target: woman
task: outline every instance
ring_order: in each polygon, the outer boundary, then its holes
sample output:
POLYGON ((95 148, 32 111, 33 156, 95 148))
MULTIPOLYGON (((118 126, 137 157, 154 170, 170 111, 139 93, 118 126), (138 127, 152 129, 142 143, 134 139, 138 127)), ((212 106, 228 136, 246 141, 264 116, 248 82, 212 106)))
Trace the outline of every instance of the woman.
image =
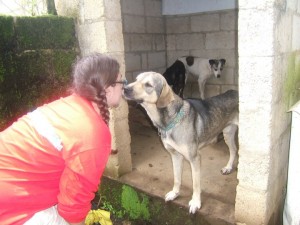
POLYGON ((24 116, 5 130, 0 133, 0 225, 41 225, 45 224, 58 225, 62 224, 83 225, 86 216, 91 207, 90 203, 96 192, 111 150, 111 136, 108 125, 109 119, 109 107, 116 107, 120 103, 122 90, 125 81, 121 80, 118 61, 108 56, 96 53, 78 60, 75 64, 73 70, 73 94, 40 107, 24 116))

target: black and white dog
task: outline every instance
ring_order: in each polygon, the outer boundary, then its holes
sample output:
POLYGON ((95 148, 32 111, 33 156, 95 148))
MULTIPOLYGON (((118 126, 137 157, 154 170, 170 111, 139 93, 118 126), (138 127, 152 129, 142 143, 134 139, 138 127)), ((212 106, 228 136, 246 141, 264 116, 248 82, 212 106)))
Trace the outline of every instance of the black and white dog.
POLYGON ((225 59, 207 59, 198 57, 190 56, 186 56, 177 59, 165 72, 163 75, 175 93, 181 97, 183 97, 183 92, 186 81, 189 73, 197 77, 198 81, 200 96, 203 100, 205 98, 204 93, 206 81, 213 75, 217 78, 220 78, 222 71, 226 61, 225 59))
POLYGON ((167 82, 172 88, 175 94, 179 95, 182 99, 183 97, 183 91, 185 86, 186 80, 186 71, 184 63, 181 61, 177 60, 168 68, 167 68, 163 75, 167 81, 167 82))

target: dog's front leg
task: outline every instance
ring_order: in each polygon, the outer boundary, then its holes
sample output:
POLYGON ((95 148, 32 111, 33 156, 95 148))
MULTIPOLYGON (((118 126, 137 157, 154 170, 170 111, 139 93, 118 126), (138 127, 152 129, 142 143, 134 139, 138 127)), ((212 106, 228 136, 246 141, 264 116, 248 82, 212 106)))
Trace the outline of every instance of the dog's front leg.
POLYGON ((201 167, 200 162, 200 156, 201 155, 197 154, 198 155, 190 159, 189 160, 191 167, 192 172, 193 188, 193 194, 192 198, 189 203, 190 208, 189 211, 192 214, 194 214, 197 210, 201 208, 201 192, 200 171, 201 167))
POLYGON ((173 166, 174 181, 174 185, 172 191, 168 192, 165 196, 165 201, 171 201, 178 197, 180 191, 182 175, 183 163, 183 156, 179 153, 177 151, 173 150, 174 151, 169 151, 169 152, 171 155, 173 166))

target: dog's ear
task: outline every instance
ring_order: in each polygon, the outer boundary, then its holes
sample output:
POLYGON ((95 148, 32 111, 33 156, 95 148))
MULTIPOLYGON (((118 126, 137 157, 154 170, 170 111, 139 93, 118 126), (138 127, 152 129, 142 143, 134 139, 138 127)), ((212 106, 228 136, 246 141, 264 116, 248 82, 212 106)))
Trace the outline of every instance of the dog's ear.
POLYGON ((186 62, 188 66, 192 66, 194 63, 194 57, 192 56, 187 56, 186 58, 186 62))
POLYGON ((220 59, 220 61, 222 64, 222 66, 224 66, 226 62, 226 60, 224 59, 220 59))
POLYGON ((218 62, 217 61, 216 59, 215 59, 209 59, 209 63, 211 67, 218 62))
POLYGON ((156 104, 158 108, 163 108, 165 107, 171 102, 175 99, 174 96, 174 94, 171 88, 167 83, 168 82, 163 82, 163 85, 161 93, 156 104))

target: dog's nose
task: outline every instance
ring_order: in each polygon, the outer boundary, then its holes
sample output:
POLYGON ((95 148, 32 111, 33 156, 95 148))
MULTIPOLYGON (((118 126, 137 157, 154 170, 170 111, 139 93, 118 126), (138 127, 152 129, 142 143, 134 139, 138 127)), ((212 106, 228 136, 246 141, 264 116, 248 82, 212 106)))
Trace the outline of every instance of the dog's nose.
POLYGON ((220 78, 220 74, 219 75, 218 73, 217 78, 220 78))
POLYGON ((124 95, 128 95, 127 96, 131 94, 133 90, 132 88, 127 85, 125 85, 123 89, 123 91, 124 95))

